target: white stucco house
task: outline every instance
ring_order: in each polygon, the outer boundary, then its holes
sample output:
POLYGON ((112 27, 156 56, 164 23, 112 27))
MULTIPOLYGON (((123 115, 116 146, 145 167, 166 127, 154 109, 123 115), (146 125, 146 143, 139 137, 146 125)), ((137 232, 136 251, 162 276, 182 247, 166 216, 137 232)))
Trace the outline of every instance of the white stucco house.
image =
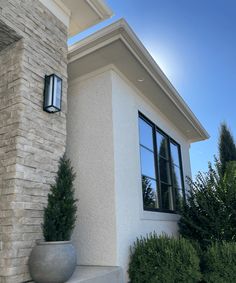
POLYGON ((131 29, 125 20, 120 20, 75 44, 69 48, 68 78, 68 100, 67 143, 67 151, 77 173, 76 185, 79 204, 78 220, 73 239, 78 251, 78 264, 86 265, 120 266, 126 274, 129 258, 129 247, 138 236, 147 234, 153 231, 176 235, 178 229, 177 224, 179 217, 176 211, 177 199, 179 195, 183 196, 185 188, 185 176, 191 176, 191 169, 189 157, 189 149, 192 142, 208 139, 208 134, 131 29), (149 186, 152 190, 151 197, 146 195, 142 188, 142 178, 148 181, 149 186))
POLYGON ((36 240, 42 239, 41 223, 50 185, 54 180, 59 159, 65 151, 71 160, 77 176, 75 183, 76 195, 79 199, 77 224, 73 235, 73 242, 77 250, 79 267, 69 282, 104 283, 115 283, 128 282, 127 270, 129 259, 129 248, 137 237, 154 231, 175 236, 178 232, 178 201, 184 196, 186 188, 185 177, 191 175, 189 152, 191 143, 207 139, 208 134, 123 18, 67 48, 68 38, 110 17, 113 13, 103 0, 9 0, 0 2, 0 283, 31 282, 27 264, 29 255, 36 240), (45 77, 54 74, 63 81, 59 112, 53 114, 43 111, 45 77))

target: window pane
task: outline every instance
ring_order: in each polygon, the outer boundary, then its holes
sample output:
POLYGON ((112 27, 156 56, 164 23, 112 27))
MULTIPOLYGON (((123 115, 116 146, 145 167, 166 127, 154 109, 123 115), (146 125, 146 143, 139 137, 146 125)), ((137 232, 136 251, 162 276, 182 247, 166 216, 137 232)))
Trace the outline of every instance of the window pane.
POLYGON ((152 127, 141 118, 139 118, 139 128, 140 144, 141 144, 146 147, 152 150, 153 152, 153 136, 152 127))
POLYGON ((173 201, 173 196, 172 187, 164 184, 161 184, 161 198, 162 208, 165 209, 174 210, 173 201))
POLYGON ((180 187, 178 190, 177 188, 178 198, 180 198, 182 200, 184 196, 183 191, 182 187, 181 189, 180 187))
POLYGON ((143 199, 143 203, 144 209, 147 208, 158 208, 158 199, 157 194, 156 181, 150 179, 144 176, 142 176, 142 183, 143 199))
POLYGON ((167 160, 169 156, 168 153, 168 141, 166 137, 160 133, 158 132, 156 132, 157 145, 158 155, 159 155, 166 158, 167 160))
POLYGON ((174 187, 178 188, 182 188, 182 184, 181 173, 180 168, 174 165, 173 167, 172 165, 173 174, 172 172, 173 176, 173 183, 174 187))
POLYGON ((155 169, 154 160, 154 154, 150 151, 146 149, 141 146, 140 148, 141 152, 141 163, 142 175, 145 175, 152 178, 156 179, 155 169))
POLYGON ((171 184, 170 169, 169 162, 164 159, 163 158, 159 156, 159 165, 160 179, 161 181, 167 183, 167 184, 171 184))
POLYGON ((176 203, 175 206, 176 204, 176 209, 177 211, 181 209, 182 206, 183 208, 184 202, 184 198, 183 189, 181 188, 179 189, 177 189, 176 203))
POLYGON ((171 159, 172 163, 173 163, 178 166, 180 167, 179 154, 179 149, 177 145, 172 143, 170 143, 171 155, 171 159))

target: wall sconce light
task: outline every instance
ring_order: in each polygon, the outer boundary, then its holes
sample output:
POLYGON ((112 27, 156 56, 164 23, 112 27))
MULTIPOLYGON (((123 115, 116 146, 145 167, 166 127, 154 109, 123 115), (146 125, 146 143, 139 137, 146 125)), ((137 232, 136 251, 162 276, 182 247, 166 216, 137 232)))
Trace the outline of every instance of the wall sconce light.
POLYGON ((51 74, 53 75, 45 76, 44 95, 44 99, 43 110, 49 113, 53 113, 61 111, 62 88, 62 79, 56 75, 55 74, 51 74))

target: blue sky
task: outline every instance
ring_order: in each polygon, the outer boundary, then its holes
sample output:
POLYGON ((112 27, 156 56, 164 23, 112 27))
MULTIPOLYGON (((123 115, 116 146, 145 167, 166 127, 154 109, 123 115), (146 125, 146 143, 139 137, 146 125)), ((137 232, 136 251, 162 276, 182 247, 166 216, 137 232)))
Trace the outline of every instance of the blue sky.
POLYGON ((210 134, 211 138, 207 141, 192 144, 190 151, 193 177, 199 171, 206 171, 208 161, 213 161, 213 156, 219 154, 217 149, 219 126, 223 120, 227 123, 236 138, 236 36, 236 1, 232 0, 152 0, 147 1, 135 0, 106 0, 108 4, 114 12, 114 17, 69 40, 69 45, 108 24, 122 17, 126 19, 129 24, 159 65, 175 87, 210 134))

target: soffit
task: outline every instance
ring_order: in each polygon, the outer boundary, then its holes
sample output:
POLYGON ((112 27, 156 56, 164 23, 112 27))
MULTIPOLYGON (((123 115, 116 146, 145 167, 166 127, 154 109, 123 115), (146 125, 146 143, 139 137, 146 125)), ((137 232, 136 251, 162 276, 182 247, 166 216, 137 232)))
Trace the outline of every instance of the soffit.
POLYGON ((102 30, 73 46, 69 50, 69 56, 68 75, 70 81, 89 73, 95 70, 106 66, 112 64, 141 92, 155 105, 159 108, 162 112, 182 133, 191 142, 207 139, 209 135, 189 108, 148 53, 139 40, 134 35, 128 26, 126 22, 122 20, 102 30), (137 80, 143 78, 143 83, 137 80))
POLYGON ((113 14, 112 10, 107 6, 104 0, 40 0, 49 10, 65 24, 68 28, 68 35, 69 37, 73 36, 82 31, 98 23, 99 23, 112 16, 113 14))
POLYGON ((69 36, 72 36, 108 18, 112 16, 112 12, 105 3, 104 1, 100 0, 62 0, 63 3, 68 7, 71 12, 71 18, 69 30, 69 36))

